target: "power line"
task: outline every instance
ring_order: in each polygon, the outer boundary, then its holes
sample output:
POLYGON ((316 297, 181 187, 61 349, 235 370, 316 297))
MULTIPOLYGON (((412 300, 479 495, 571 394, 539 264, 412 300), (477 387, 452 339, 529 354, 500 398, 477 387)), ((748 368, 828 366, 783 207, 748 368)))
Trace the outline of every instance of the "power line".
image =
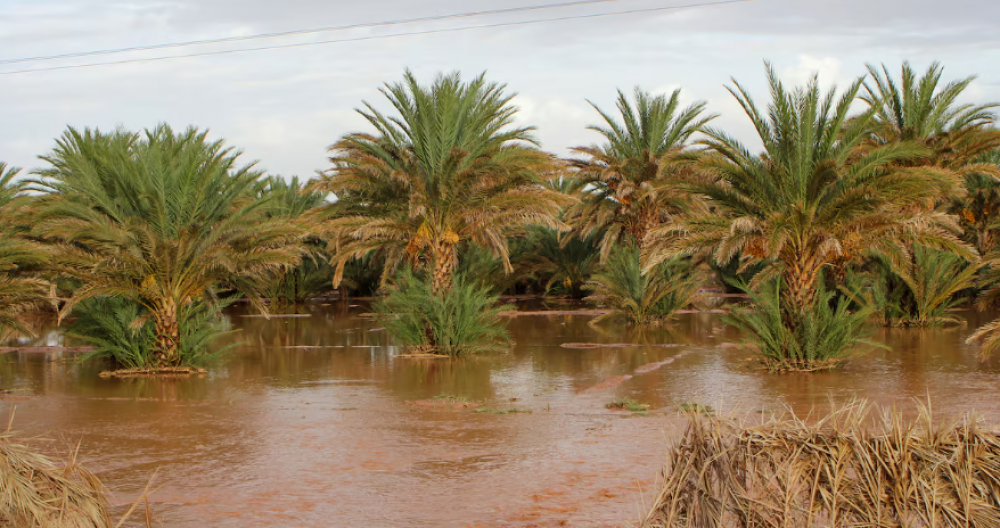
POLYGON ((555 17, 522 21, 497 23, 458 27, 397 33, 390 34, 277 45, 202 52, 189 54, 129 59, 114 61, 58 66, 1 72, 0 75, 12 75, 60 70, 96 67, 210 56, 312 46, 330 44, 388 39, 392 38, 435 34, 482 29, 528 25, 563 21, 627 15, 634 14, 700 8, 752 2, 757 0, 719 0, 676 6, 666 6, 600 13, 555 17))
POLYGON ((329 32, 343 31, 357 29, 381 27, 442 20, 514 13, 521 12, 572 7, 613 2, 620 2, 626 0, 578 0, 574 1, 470 12, 428 16, 371 23, 362 23, 297 30, 188 41, 183 41, 148 45, 65 53, 60 54, 6 59, 0 59, 0 65, 81 57, 192 46, 244 41, 329 32))

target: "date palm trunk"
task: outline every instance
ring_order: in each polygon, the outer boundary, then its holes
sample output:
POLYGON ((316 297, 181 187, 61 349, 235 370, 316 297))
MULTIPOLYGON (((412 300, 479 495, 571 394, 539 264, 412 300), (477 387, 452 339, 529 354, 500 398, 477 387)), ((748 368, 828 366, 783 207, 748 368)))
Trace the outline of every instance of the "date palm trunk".
POLYGON ((784 267, 784 280, 787 291, 786 302, 782 302, 786 327, 794 330, 802 319, 807 316, 816 299, 818 282, 824 265, 824 260, 811 251, 802 248, 808 248, 811 241, 808 237, 803 237, 783 255, 784 267))
POLYGON ((455 244, 447 242, 439 242, 432 247, 432 291, 434 295, 441 295, 448 291, 451 287, 454 272, 457 262, 457 256, 455 244))
POLYGON ((656 228, 659 224, 659 214, 654 205, 647 205, 638 216, 637 220, 630 231, 635 240, 635 242, 640 251, 646 247, 646 238, 649 232, 656 228))
POLYGON ((788 301, 792 311, 801 316, 806 315, 816 299, 817 286, 822 266, 811 258, 800 258, 788 265, 785 274, 785 280, 788 293, 788 301))
POLYGON ((163 366, 180 364, 179 344, 180 346, 179 309, 177 302, 172 299, 168 299, 160 304, 154 316, 154 328, 156 336, 156 344, 157 348, 155 357, 158 363, 163 366))

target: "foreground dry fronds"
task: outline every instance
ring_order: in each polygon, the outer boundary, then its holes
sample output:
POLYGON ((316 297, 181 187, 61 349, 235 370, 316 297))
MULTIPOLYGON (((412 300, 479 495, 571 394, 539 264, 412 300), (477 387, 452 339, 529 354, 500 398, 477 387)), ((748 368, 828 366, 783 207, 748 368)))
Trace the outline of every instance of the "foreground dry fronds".
POLYGON ((65 466, 59 466, 45 456, 36 453, 25 446, 14 443, 10 432, 5 432, 0 435, 0 527, 35 528, 102 528, 114 526, 109 515, 105 488, 93 473, 77 465, 75 455, 65 466))
POLYGON ((896 410, 874 413, 866 402, 856 402, 839 409, 812 426, 793 416, 776 418, 761 426, 746 427, 730 419, 691 413, 684 437, 669 453, 662 491, 642 524, 643 528, 690 527, 891 527, 1000 527, 1000 435, 984 430, 980 420, 967 419, 944 425, 934 422, 929 406, 920 405, 917 421, 908 423, 896 410))
POLYGON ((12 411, 6 431, 0 432, 0 528, 120 528, 142 505, 146 528, 151 528, 153 521, 149 500, 154 473, 139 499, 124 512, 116 523, 109 514, 108 490, 92 472, 82 467, 77 461, 78 452, 74 452, 64 465, 58 465, 49 458, 24 445, 16 443, 10 429, 14 415, 12 411))

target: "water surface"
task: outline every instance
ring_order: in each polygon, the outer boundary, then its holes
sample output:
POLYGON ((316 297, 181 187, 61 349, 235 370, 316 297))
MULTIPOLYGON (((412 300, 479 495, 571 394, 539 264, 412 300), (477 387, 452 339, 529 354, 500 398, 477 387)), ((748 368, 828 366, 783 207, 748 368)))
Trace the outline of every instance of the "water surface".
MULTIPOLYGON (((815 374, 770 375, 746 370, 740 363, 748 354, 726 344, 735 338, 716 314, 688 314, 668 329, 634 331, 615 324, 589 325, 590 316, 540 315, 512 318, 509 326, 516 342, 509 353, 454 360, 402 359, 382 328, 365 315, 368 306, 341 303, 300 307, 310 317, 263 319, 230 312, 238 343, 206 376, 181 379, 106 380, 98 377, 102 364, 79 364, 71 354, 14 352, 0 356, 2 387, 13 391, 2 402, 4 410, 17 405, 15 428, 32 435, 44 435, 65 451, 80 441, 82 459, 102 477, 122 504, 137 496, 152 474, 157 473, 153 507, 162 527, 577 526, 622 526, 637 517, 655 484, 667 444, 684 426, 675 411, 682 403, 699 403, 723 410, 807 412, 859 396, 909 409, 913 398, 931 397, 936 413, 976 411, 995 421, 1000 415, 1000 360, 980 364, 964 339, 986 316, 967 312, 968 326, 921 330, 881 330, 875 337, 893 350, 876 350, 839 371, 815 374), (648 417, 610 411, 604 405, 623 396, 651 405, 648 417), (446 405, 442 394, 511 414, 473 413, 474 406, 446 405), (639 344, 633 347, 565 348, 566 343, 639 344)), ((40 339, 50 345, 62 342, 56 331, 40 339)))

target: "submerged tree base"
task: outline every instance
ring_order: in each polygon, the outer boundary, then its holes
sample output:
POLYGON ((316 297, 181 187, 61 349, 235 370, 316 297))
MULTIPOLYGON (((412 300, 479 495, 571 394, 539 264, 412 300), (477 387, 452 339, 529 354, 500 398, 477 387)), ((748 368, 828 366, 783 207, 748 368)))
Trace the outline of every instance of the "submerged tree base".
POLYGON ((420 347, 409 350, 405 353, 396 355, 395 357, 402 358, 431 359, 445 359, 455 357, 455 356, 439 352, 433 348, 427 349, 420 347))
POLYGON ((979 420, 967 419, 942 425, 934 421, 929 406, 920 406, 917 419, 911 424, 896 410, 875 413, 864 401, 847 405, 811 425, 794 416, 777 417, 759 426, 748 426, 745 420, 725 419, 692 412, 688 414, 689 423, 683 439, 672 447, 663 477, 663 488, 643 523, 642 528, 795 526, 804 528, 864 526, 933 526, 944 528, 1000 526, 1000 433, 986 430, 979 420))
POLYGON ((945 326, 966 326, 969 322, 953 317, 939 317, 928 321, 905 319, 893 319, 895 320, 880 319, 879 322, 884 328, 912 328, 916 329, 923 328, 929 328, 945 326))
POLYGON ((142 367, 100 372, 100 377, 105 378, 125 378, 140 377, 163 376, 187 376, 195 374, 204 374, 208 371, 199 367, 181 366, 164 366, 160 367, 142 367))
MULTIPOLYGON (((757 356, 745 359, 744 367, 753 371, 764 371, 774 374, 797 373, 813 373, 839 369, 850 363, 850 358, 833 358, 822 360, 803 361, 783 360, 776 360, 757 356)), ((749 348, 747 345, 742 348, 749 348)))
POLYGON ((762 364, 763 368, 772 373, 812 373, 839 369, 849 362, 846 360, 827 360, 825 361, 819 361, 804 363, 788 363, 762 364))

